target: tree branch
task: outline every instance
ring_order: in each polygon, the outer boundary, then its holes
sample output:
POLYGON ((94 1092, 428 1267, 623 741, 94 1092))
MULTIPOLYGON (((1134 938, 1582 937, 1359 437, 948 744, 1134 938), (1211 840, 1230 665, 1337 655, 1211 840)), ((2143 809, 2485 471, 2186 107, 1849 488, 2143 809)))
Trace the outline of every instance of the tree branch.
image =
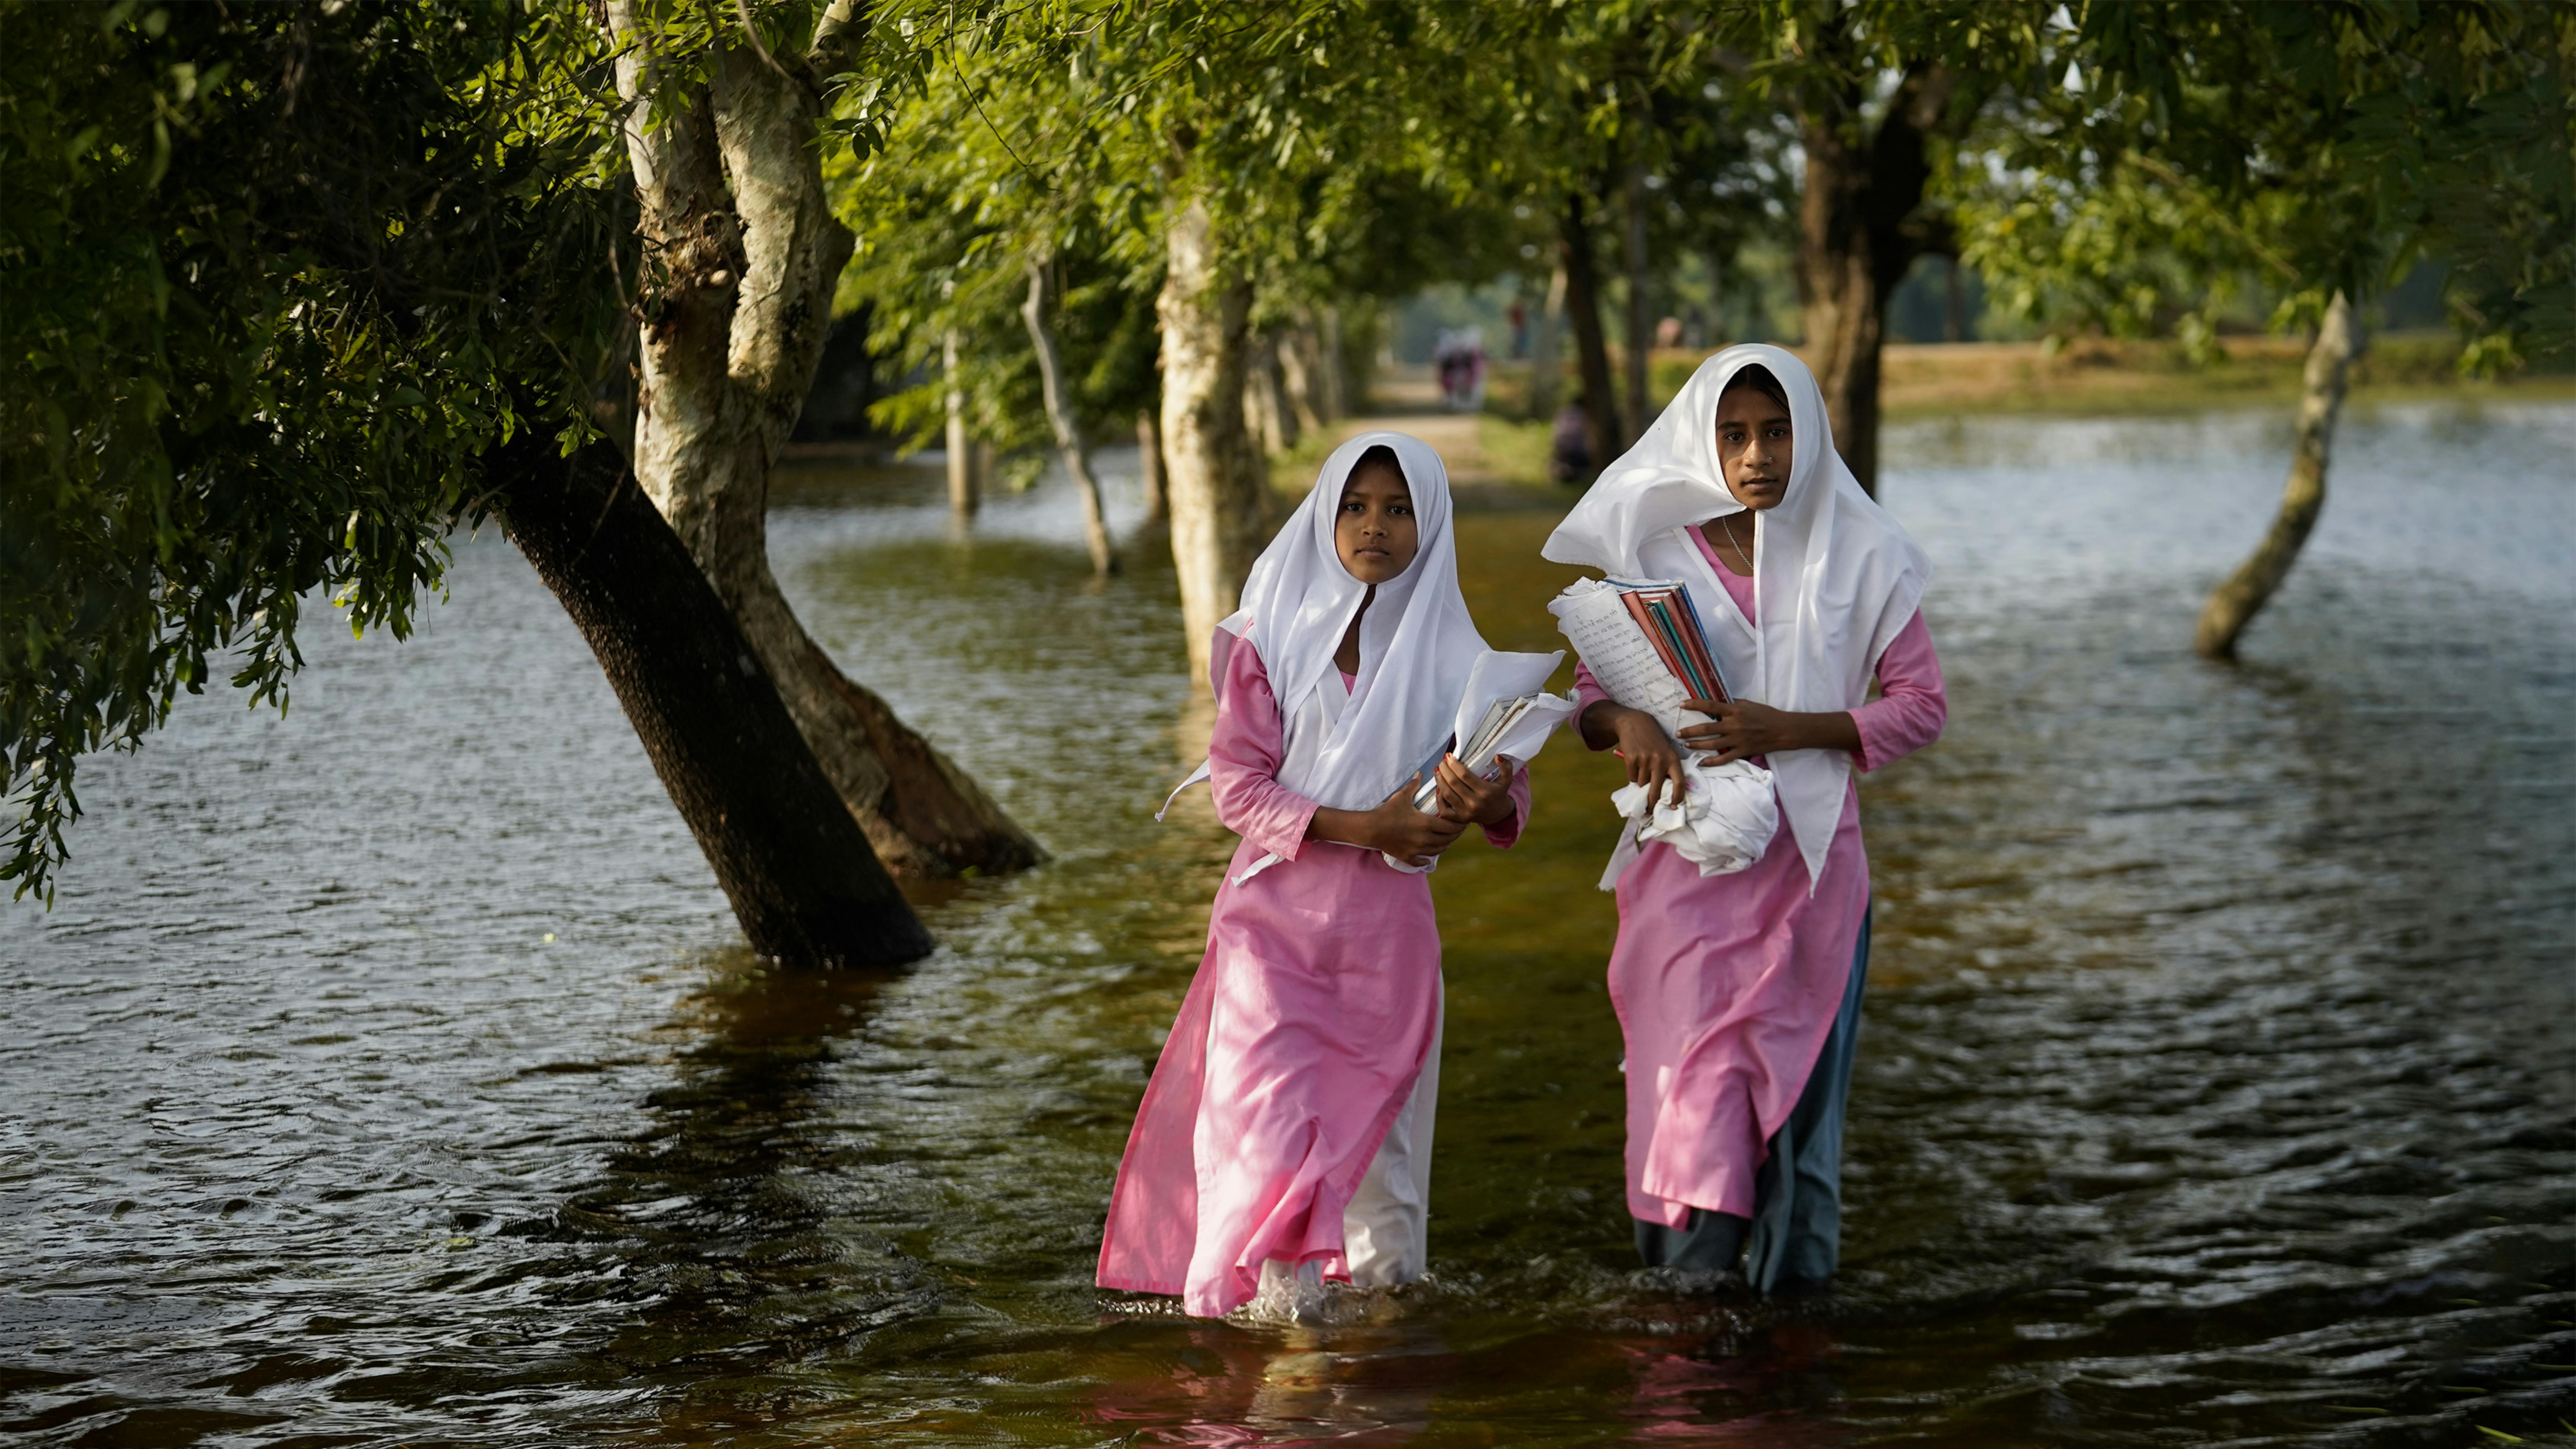
POLYGON ((866 8, 859 0, 830 0, 819 23, 805 59, 809 69, 819 82, 850 69, 854 61, 854 49, 859 32, 864 28, 866 8))

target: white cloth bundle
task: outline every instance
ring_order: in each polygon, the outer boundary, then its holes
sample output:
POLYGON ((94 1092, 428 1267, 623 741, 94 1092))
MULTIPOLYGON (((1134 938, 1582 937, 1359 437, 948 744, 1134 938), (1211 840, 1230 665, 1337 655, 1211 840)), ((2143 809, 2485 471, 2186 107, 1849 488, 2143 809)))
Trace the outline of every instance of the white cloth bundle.
POLYGON ((1687 792, 1678 806, 1654 799, 1648 787, 1632 784, 1621 787, 1610 799, 1628 822, 1598 887, 1611 891, 1644 843, 1669 843, 1682 858, 1696 865, 1702 878, 1745 870, 1767 850, 1780 822, 1772 773, 1743 759, 1714 767, 1700 765, 1694 755, 1684 752, 1682 769, 1687 792))

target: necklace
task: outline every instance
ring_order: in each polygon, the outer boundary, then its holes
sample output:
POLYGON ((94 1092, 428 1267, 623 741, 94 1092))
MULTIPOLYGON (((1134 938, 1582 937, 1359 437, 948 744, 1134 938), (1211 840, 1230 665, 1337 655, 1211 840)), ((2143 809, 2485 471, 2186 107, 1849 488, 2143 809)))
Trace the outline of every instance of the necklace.
POLYGON ((1732 550, 1743 564, 1745 575, 1750 576, 1754 571, 1754 564, 1736 538, 1728 518, 1722 518, 1717 522, 1732 550))

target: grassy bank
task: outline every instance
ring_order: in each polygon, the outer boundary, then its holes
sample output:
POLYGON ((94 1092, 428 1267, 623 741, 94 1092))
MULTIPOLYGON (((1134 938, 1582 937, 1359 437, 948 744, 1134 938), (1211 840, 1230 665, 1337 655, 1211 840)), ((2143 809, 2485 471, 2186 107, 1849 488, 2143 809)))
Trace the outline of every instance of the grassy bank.
MULTIPOLYGON (((1971 414, 2146 415, 2247 407, 2287 409, 2296 403, 2307 344, 2296 338, 2225 338, 2223 359, 2196 366, 2176 342, 2084 339, 2054 347, 2038 342, 1890 345, 1883 354, 1882 397, 1890 423, 1971 414)), ((1274 461, 1274 476, 1283 487, 1302 489, 1332 443, 1366 427, 1389 426, 1420 434, 1440 450, 1462 488, 1548 488, 1549 428, 1526 415, 1528 364, 1502 360, 1492 366, 1485 411, 1480 416, 1444 413, 1427 367, 1383 368, 1373 380, 1370 416, 1349 419, 1274 461)), ((2535 373, 2494 381, 2463 381, 2456 372, 2457 340, 2446 332, 2375 337, 2353 373, 2351 399, 2356 402, 2576 400, 2576 372, 2535 373)), ((1707 355, 1706 351, 1659 350, 1650 361, 1650 388, 1660 409, 1707 355)))

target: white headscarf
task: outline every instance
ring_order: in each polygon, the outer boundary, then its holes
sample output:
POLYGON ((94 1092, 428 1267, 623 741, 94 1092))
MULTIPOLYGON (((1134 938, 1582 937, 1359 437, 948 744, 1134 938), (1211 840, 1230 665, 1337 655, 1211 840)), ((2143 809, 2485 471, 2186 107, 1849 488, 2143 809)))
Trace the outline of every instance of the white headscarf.
MULTIPOLYGON (((1543 546, 1543 557, 1624 577, 1678 577, 1690 586, 1713 635, 1725 633, 1721 618, 1740 617, 1706 560, 1678 530, 1743 508, 1724 485, 1715 432, 1716 405, 1734 374, 1752 364, 1765 366, 1786 391, 1794 433, 1790 473, 1783 502, 1756 515, 1754 667, 1746 679, 1729 678, 1739 696, 1793 712, 1849 711, 1862 705, 1882 651, 1915 614, 1931 570, 1921 549, 1861 488, 1835 449, 1821 392, 1808 366, 1782 347, 1747 343, 1708 358, 1638 442, 1604 472, 1543 546)), ((1801 750, 1769 756, 1783 810, 1813 880, 1820 872, 1841 813, 1850 760, 1841 750, 1801 750)))
MULTIPOLYGON (((1472 623, 1457 583, 1454 532, 1445 466, 1430 446, 1402 432, 1375 431, 1354 436, 1328 455, 1310 492, 1253 565, 1241 597, 1241 609, 1218 626, 1258 652, 1281 712, 1284 738, 1280 783, 1326 807, 1364 811, 1382 803, 1417 770, 1426 770, 1449 740, 1460 697, 1486 645, 1472 623), (1335 530, 1343 488, 1362 454, 1380 445, 1393 451, 1405 477, 1417 527, 1417 554, 1402 574, 1379 587, 1360 628, 1359 669, 1346 702, 1332 660, 1369 587, 1351 575, 1336 549, 1335 530)), ((1224 651, 1217 652, 1211 685, 1222 700, 1224 651)), ((1204 764, 1181 788, 1208 774, 1204 764)), ((1245 872, 1244 880, 1271 862, 1266 859, 1245 872)))

